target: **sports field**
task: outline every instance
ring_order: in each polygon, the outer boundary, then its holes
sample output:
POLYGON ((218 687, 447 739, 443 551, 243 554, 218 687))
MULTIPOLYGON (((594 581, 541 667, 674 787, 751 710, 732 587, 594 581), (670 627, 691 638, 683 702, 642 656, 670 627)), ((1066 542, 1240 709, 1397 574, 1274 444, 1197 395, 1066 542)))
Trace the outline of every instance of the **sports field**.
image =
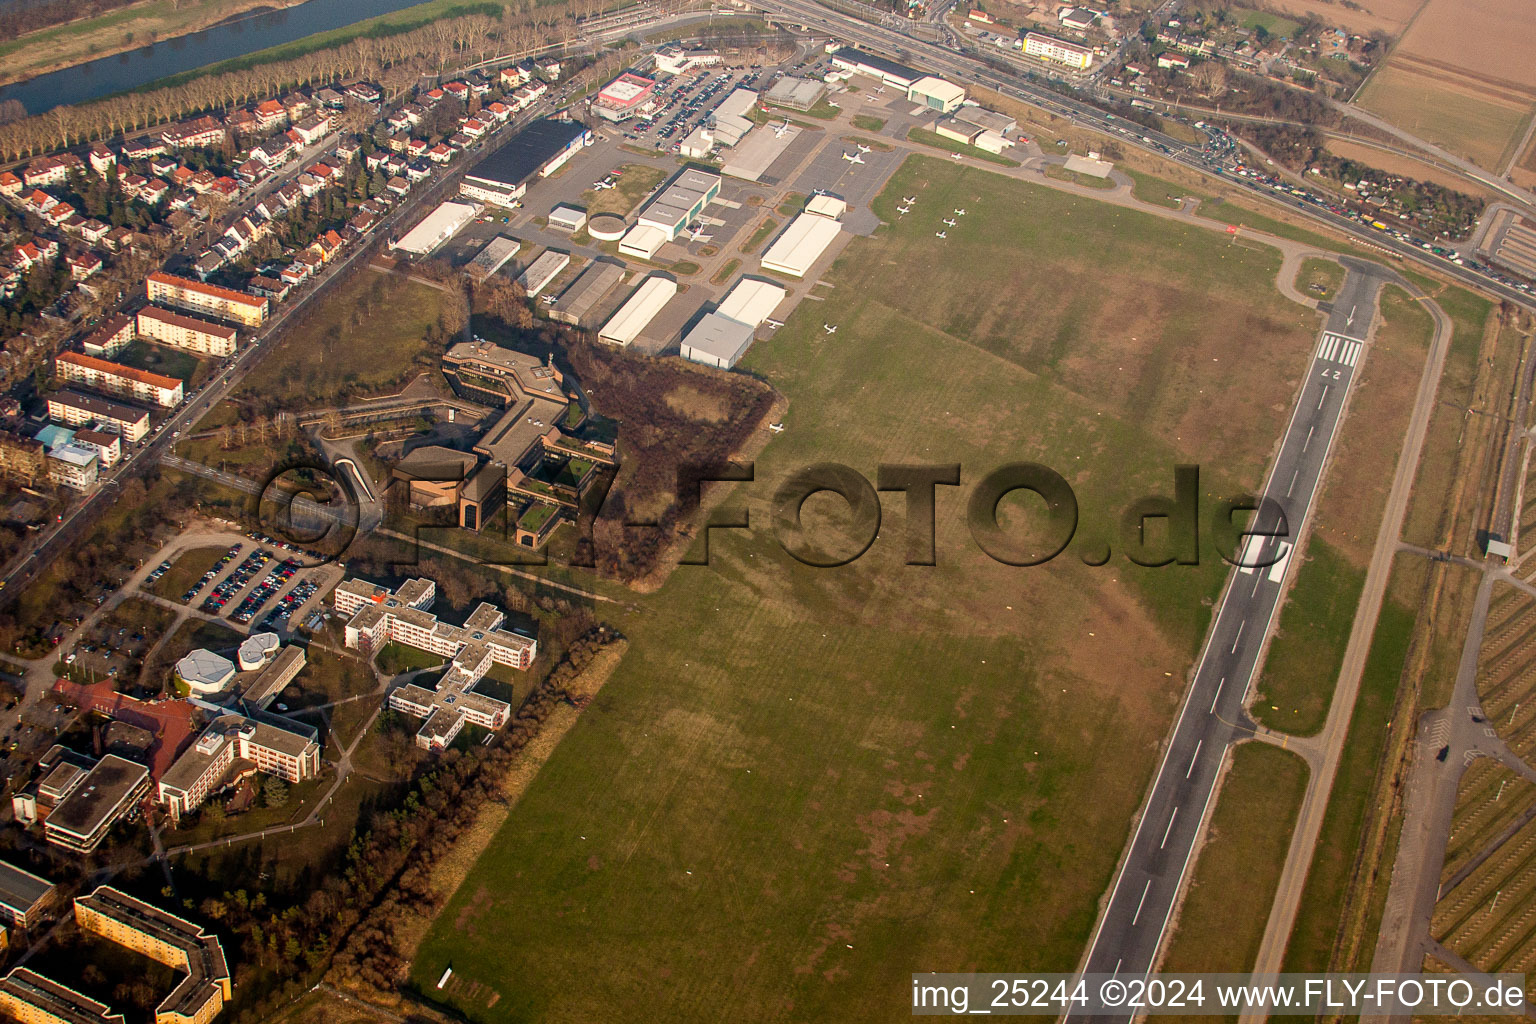
MULTIPOLYGON (((1175 463, 1200 463, 1203 494, 1257 485, 1311 352, 1313 315, 1273 291, 1277 253, 931 157, 911 157, 874 205, 894 222, 894 198, 918 195, 916 210, 872 238, 854 240, 828 275, 827 300, 807 304, 744 361, 788 398, 785 426, 728 502, 751 511, 752 531, 715 531, 708 566, 681 566, 659 591, 604 610, 631 640, 626 660, 552 757, 436 921, 412 970, 416 987, 476 1020, 887 1020, 904 1013, 913 970, 1070 969, 1080 955, 1182 690, 1224 572, 1209 550, 1204 566, 1140 569, 1119 556, 1119 514, 1135 497, 1170 493, 1175 463), (771 495, 795 469, 836 460, 873 479, 878 463, 961 463, 962 488, 939 487, 935 566, 906 566, 906 502, 887 494, 881 534, 867 556, 839 569, 812 569, 787 557, 772 535, 771 495), (989 470, 1022 459, 1055 467, 1075 488, 1086 538, 1046 567, 1008 568, 981 555, 963 525, 968 491, 989 470), (933 224, 962 207, 968 214, 940 241, 933 224), (1107 539, 1116 550, 1107 566, 1084 565, 1107 539), (454 979, 434 988, 450 961, 454 979)), ((823 494, 805 505, 814 530, 836 522, 838 501, 823 494)), ((1004 521, 1017 524, 1025 503, 1005 499, 1004 521)))

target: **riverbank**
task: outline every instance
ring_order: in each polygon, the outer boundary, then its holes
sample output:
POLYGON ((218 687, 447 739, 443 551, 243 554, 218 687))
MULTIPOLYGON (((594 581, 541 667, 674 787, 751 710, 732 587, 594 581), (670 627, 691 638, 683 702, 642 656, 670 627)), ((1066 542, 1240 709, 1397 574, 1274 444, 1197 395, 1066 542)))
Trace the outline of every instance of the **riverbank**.
POLYGON ((205 0, 201 3, 176 3, 171 0, 144 0, 100 15, 46 28, 0 43, 0 85, 11 84, 144 47, 152 43, 163 43, 245 17, 294 7, 304 0, 205 0))

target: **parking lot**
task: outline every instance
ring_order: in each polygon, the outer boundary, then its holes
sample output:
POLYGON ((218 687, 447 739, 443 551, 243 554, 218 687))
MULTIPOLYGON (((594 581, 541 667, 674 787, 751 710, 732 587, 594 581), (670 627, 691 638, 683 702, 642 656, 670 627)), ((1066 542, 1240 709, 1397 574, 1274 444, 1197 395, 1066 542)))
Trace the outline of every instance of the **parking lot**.
POLYGON ((662 105, 650 114, 621 126, 622 135, 633 144, 653 147, 660 151, 678 152, 681 143, 693 130, 706 121, 711 112, 736 86, 757 89, 764 73, 761 68, 719 71, 700 70, 660 81, 655 94, 662 105))

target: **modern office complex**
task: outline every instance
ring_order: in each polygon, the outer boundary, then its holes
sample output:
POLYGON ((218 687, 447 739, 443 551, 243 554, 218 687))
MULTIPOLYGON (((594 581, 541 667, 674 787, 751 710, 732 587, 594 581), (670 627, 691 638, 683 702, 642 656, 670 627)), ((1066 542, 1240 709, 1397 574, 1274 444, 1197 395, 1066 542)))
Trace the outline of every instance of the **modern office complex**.
POLYGON ((199 808, 209 795, 238 780, 242 773, 259 771, 295 784, 313 778, 320 769, 320 745, 311 727, 265 716, 259 719, 232 713, 218 717, 158 782, 158 799, 168 807, 173 822, 199 808))
POLYGON ((145 767, 109 753, 87 770, 79 770, 77 765, 60 766, 76 770, 67 773, 69 777, 55 792, 59 799, 44 822, 44 836, 49 843, 80 853, 90 853, 98 848, 114 824, 149 792, 149 773, 145 767))

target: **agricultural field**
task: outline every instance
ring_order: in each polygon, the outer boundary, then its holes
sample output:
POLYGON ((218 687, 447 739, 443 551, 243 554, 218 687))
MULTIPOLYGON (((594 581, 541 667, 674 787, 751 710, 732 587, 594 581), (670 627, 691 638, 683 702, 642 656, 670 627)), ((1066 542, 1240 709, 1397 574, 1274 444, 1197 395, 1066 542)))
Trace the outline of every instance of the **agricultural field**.
POLYGON ((1328 138, 1324 148, 1333 155, 1372 167, 1388 173, 1427 182, 1431 182, 1462 193, 1491 200, 1495 197, 1492 191, 1460 175, 1453 173, 1425 160, 1417 159, 1351 140, 1328 138))
POLYGON ((1365 109, 1418 136, 1486 169, 1500 172, 1521 139, 1534 105, 1528 99, 1512 100, 1509 94, 1490 92, 1458 80, 1458 76, 1426 73, 1418 66, 1406 67, 1394 57, 1372 75, 1354 102, 1365 109))
POLYGON ((1399 35, 1424 4, 1425 0, 1363 0, 1345 5, 1331 0, 1269 0, 1263 6, 1276 10, 1293 20, 1302 21, 1310 17, 1326 25, 1341 27, 1351 32, 1367 35, 1374 31, 1381 31, 1391 36, 1399 35))
MULTIPOLYGON (((756 480, 723 499, 750 512, 752 531, 711 531, 708 565, 680 566, 657 591, 603 610, 632 643, 614 676, 541 771, 425 937, 411 975, 417 989, 477 1021, 685 1018, 887 1020, 904 1009, 910 972, 1004 962, 1023 970, 1070 970, 1081 953, 1190 670, 1225 568, 1213 557, 1196 567, 1138 569, 1119 556, 1118 516, 1132 499, 1170 491, 1175 463, 1201 463, 1210 493, 1257 487, 1311 353, 1315 315, 1274 291, 1279 255, 1265 248, 1210 246, 1207 232, 928 157, 911 157, 873 206, 895 222, 893 197, 914 193, 933 215, 962 205, 971 212, 942 244, 924 218, 911 216, 851 243, 828 274, 828 296, 751 350, 743 364, 786 396, 785 428, 756 462, 756 480), (878 463, 961 463, 964 488, 938 488, 934 566, 905 565, 905 501, 888 499, 881 537, 864 557, 840 568, 813 569, 787 556, 772 531, 772 493, 795 469, 835 460, 873 478, 878 463), (1023 459, 1059 468, 1076 492, 1083 524, 1067 555, 1037 568, 1008 567, 981 554, 964 525, 968 489, 994 467, 1023 459), (433 987, 451 959, 455 986, 441 994, 433 987), (1086 566, 1108 542, 1115 552, 1107 566, 1086 566)), ((848 553, 840 502, 821 494, 805 503, 803 526, 820 547, 848 553)), ((1025 529, 1031 507, 1011 497, 1001 504, 1007 526, 1025 529)))
POLYGON ((1499 585, 1492 593, 1477 673, 1477 687, 1487 717, 1516 754, 1529 760, 1536 754, 1536 673, 1531 670, 1536 661, 1536 598, 1512 586, 1499 585))

